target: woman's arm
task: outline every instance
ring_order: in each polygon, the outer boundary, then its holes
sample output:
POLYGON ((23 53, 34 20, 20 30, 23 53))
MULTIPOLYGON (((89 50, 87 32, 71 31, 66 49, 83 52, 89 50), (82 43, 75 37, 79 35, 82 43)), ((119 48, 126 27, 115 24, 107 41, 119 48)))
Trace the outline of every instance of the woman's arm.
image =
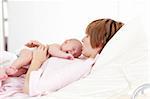
POLYGON ((47 45, 46 47, 42 45, 40 45, 33 53, 33 59, 30 65, 25 78, 24 88, 23 89, 24 93, 29 93, 29 80, 30 74, 33 70, 34 71, 38 70, 44 61, 48 58, 47 53, 47 49, 48 49, 47 45))

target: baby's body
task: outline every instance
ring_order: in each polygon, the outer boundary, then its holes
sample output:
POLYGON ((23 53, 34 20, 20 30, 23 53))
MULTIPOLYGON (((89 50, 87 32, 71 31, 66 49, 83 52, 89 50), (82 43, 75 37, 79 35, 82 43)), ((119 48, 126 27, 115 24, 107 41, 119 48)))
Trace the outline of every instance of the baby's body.
POLYGON ((53 44, 49 45, 49 48, 48 53, 52 56, 54 56, 62 58, 70 59, 77 58, 81 55, 82 49, 82 44, 80 43, 81 42, 75 39, 70 39, 65 41, 64 40, 63 44, 59 45, 60 44, 53 44))
MULTIPOLYGON (((68 59, 72 59, 77 58, 81 55, 82 49, 82 45, 80 41, 76 39, 67 39, 69 40, 65 40, 62 45, 56 44, 52 44, 48 45, 48 55, 52 56, 57 57, 68 59)), ((8 75, 11 76, 19 76, 25 73, 26 73, 27 69, 28 68, 24 68, 24 66, 29 65, 32 59, 32 57, 33 51, 32 51, 28 49, 22 49, 20 52, 20 54, 18 58, 12 63, 12 65, 7 68, 0 68, 0 81, 5 80, 7 79, 8 75)), ((25 45, 30 48, 37 47, 43 44, 39 43, 41 42, 35 41, 31 41, 25 45)))

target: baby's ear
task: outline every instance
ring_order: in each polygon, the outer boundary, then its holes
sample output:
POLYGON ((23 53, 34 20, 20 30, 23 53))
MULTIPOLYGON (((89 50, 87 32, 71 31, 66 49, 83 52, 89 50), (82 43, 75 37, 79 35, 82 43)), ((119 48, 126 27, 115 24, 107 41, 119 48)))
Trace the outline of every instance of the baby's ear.
POLYGON ((74 48, 72 49, 74 53, 77 53, 78 49, 74 48))
POLYGON ((74 51, 76 51, 76 48, 71 49, 74 51))

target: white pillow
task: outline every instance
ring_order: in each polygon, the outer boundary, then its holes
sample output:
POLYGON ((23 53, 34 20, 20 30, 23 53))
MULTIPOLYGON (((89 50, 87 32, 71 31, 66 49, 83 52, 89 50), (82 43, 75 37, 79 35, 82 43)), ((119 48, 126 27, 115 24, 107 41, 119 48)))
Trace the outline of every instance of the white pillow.
MULTIPOLYGON (((125 63, 125 64, 129 63, 129 64, 131 63, 138 58, 139 58, 144 55, 147 55, 148 51, 148 41, 146 37, 147 36, 145 32, 143 31, 142 26, 142 22, 141 24, 140 19, 135 18, 123 26, 114 36, 107 44, 104 48, 100 55, 100 57, 97 63, 100 65, 113 63, 118 63, 120 64, 125 63)), ((96 68, 97 68, 97 66, 93 67, 96 68)))
POLYGON ((125 77, 129 84, 129 87, 132 89, 143 83, 146 83, 148 78, 148 42, 147 35, 142 28, 143 25, 142 24, 140 18, 135 18, 128 23, 123 26, 108 43, 105 47, 100 55, 100 56, 95 65, 93 68, 93 72, 97 72, 104 67, 108 67, 112 65, 113 64, 117 64, 115 65, 122 66, 120 68, 123 73, 124 73, 125 77))

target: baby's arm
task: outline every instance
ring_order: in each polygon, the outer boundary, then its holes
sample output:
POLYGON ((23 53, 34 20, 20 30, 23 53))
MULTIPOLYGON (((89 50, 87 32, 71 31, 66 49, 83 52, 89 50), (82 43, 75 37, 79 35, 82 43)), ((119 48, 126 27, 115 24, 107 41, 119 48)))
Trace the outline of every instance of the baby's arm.
POLYGON ((60 45, 58 44, 51 44, 50 46, 49 44, 49 48, 48 52, 51 56, 63 58, 68 59, 74 59, 73 55, 70 54, 62 51, 60 45))

